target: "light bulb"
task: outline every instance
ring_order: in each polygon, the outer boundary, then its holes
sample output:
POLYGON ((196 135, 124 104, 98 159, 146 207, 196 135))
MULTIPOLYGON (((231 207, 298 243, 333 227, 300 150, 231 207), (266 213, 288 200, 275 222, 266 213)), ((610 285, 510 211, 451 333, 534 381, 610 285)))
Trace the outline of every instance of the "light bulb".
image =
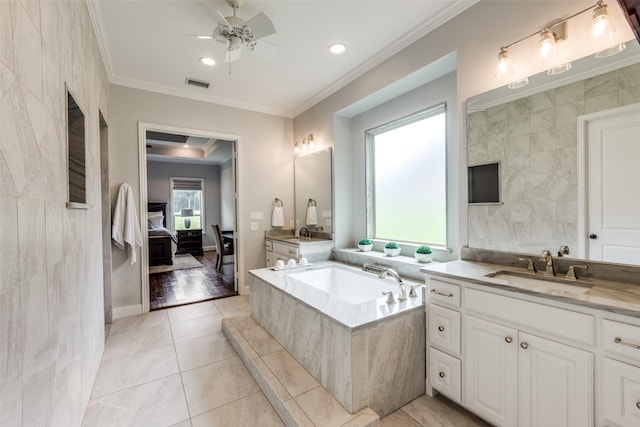
POLYGON ((608 14, 607 5, 600 0, 595 7, 593 11, 591 33, 593 38, 603 38, 610 39, 615 36, 615 29, 610 19, 608 14))
POLYGON ((555 38, 552 32, 546 27, 540 34, 539 43, 538 62, 542 64, 548 62, 552 62, 556 60, 557 54, 556 47, 555 38))
POLYGON ((294 148, 294 152, 297 153, 299 152, 299 147, 297 143, 296 143, 294 148))
POLYGON ((506 80, 511 80, 515 74, 511 59, 506 48, 502 47, 500 50, 498 57, 498 60, 495 71, 495 78, 497 81, 506 80))

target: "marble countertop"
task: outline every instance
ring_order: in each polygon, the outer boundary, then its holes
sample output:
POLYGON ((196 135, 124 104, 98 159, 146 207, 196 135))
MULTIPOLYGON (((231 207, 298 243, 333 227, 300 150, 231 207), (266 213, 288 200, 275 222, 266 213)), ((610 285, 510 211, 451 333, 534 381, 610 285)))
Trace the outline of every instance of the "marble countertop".
MULTIPOLYGON (((337 266, 363 276, 365 279, 376 278, 374 274, 361 272, 360 268, 334 261, 321 261, 308 266, 298 268, 277 270, 270 268, 265 268, 250 270, 249 273, 295 297, 309 306, 326 314, 348 328, 355 329, 369 325, 391 315, 414 309, 424 309, 424 283, 410 280, 403 280, 407 294, 411 285, 417 285, 418 296, 402 301, 397 301, 393 304, 386 304, 386 297, 381 296, 377 299, 356 303, 341 300, 323 292, 317 292, 307 286, 300 287, 286 276, 305 271, 320 269, 337 266)), ((389 277, 386 282, 397 298, 397 286, 389 277)))
POLYGON ((509 280, 504 278, 488 277, 486 276, 499 270, 504 271, 525 272, 525 270, 493 264, 470 261, 459 260, 446 263, 436 264, 423 267, 421 271, 427 274, 461 280, 498 289, 566 302, 577 305, 638 317, 640 316, 640 286, 631 284, 594 279, 584 280, 585 283, 589 283, 592 287, 579 286, 570 282, 563 284, 556 282, 532 279, 518 283, 517 279, 509 280))
POLYGON ((332 240, 319 238, 295 237, 276 237, 270 236, 265 238, 286 243, 294 243, 296 244, 309 243, 332 242, 332 240))

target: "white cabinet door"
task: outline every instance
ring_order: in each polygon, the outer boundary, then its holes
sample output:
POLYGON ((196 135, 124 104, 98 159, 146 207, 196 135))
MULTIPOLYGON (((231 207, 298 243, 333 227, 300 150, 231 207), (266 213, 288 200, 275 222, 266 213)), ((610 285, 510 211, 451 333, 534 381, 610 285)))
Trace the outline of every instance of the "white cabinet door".
POLYGON ((518 345, 519 351, 519 427, 537 426, 542 427, 552 426, 557 427, 570 426, 581 427, 593 425, 593 354, 572 347, 520 332, 518 345))
POLYGON ((470 316, 464 316, 464 367, 463 371, 464 385, 464 400, 466 405, 480 415, 496 425, 513 427, 517 424, 518 384, 518 334, 517 330, 470 316))
POLYGON ((603 407, 603 415, 605 419, 616 423, 616 425, 628 427, 636 427, 640 426, 640 367, 634 366, 604 357, 602 365, 603 369, 602 377, 603 379, 602 389, 603 407))

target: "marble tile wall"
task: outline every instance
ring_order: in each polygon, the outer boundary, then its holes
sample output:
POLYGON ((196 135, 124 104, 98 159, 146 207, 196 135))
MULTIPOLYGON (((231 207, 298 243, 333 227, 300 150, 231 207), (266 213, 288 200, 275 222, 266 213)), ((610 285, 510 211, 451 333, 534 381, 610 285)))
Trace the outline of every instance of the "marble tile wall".
POLYGON ((0 426, 79 426, 82 420, 104 347, 98 120, 98 107, 107 112, 107 80, 85 1, 67 1, 0 0, 0 227, 4 236, 0 250, 0 426), (65 83, 72 89, 86 116, 87 134, 87 201, 95 207, 88 210, 69 210, 64 206, 67 199, 67 168, 65 83))
POLYGON ((640 102, 640 64, 635 64, 610 72, 468 115, 468 161, 470 165, 496 161, 501 161, 501 194, 503 205, 469 205, 469 246, 529 253, 537 252, 551 241, 577 248, 577 116, 640 102))
POLYGON ((423 310, 410 311, 373 324, 354 329, 344 326, 260 279, 250 274, 252 316, 270 334, 315 378, 348 410, 352 413, 369 406, 382 417, 424 393, 425 379, 425 318, 423 310))

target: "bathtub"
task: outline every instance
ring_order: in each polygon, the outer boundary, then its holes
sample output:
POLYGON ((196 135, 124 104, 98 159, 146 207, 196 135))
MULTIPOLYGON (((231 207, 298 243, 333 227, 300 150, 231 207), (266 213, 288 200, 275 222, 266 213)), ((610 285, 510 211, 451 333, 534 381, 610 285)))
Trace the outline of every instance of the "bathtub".
MULTIPOLYGON (((283 290, 338 322, 350 328, 357 328, 388 316, 424 304, 421 297, 414 298, 404 301, 399 301, 394 304, 386 304, 386 297, 381 293, 391 291, 397 296, 399 288, 394 278, 379 279, 375 274, 363 272, 350 267, 337 264, 331 264, 312 269, 302 271, 295 269, 285 272, 283 290)), ((406 283, 405 287, 408 294, 410 284, 420 285, 414 282, 406 283)))
MULTIPOLYGON (((383 417, 424 393, 425 379, 425 316, 421 286, 417 297, 387 305, 382 292, 393 291, 396 296, 399 289, 393 278, 379 279, 376 275, 336 262, 321 262, 310 267, 287 270, 258 269, 250 271, 251 301, 252 316, 348 410, 353 413, 368 406, 383 417)), ((405 281, 407 293, 410 285, 421 283, 405 281)))

